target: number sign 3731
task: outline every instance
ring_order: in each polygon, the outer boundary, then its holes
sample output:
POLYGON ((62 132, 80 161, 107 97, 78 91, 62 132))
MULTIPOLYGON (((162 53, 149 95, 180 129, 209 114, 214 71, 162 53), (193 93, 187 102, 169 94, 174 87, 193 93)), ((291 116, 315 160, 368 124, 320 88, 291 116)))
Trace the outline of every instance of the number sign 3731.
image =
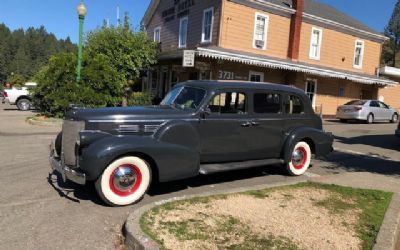
POLYGON ((234 80, 235 74, 234 76, 234 72, 226 71, 224 71, 220 70, 219 73, 219 77, 217 77, 221 80, 234 80))

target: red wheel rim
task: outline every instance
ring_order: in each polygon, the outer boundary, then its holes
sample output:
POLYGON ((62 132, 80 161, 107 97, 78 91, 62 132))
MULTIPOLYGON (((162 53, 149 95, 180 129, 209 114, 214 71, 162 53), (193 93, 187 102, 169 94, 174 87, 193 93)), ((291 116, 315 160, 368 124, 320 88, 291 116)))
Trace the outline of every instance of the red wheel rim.
POLYGON ((113 193, 119 196, 125 197, 130 195, 136 192, 141 184, 142 180, 142 175, 140 170, 137 166, 133 165, 121 165, 114 170, 111 175, 109 181, 109 186, 113 193), (131 181, 133 183, 130 185, 131 181))
POLYGON ((308 156, 307 153, 306 149, 303 147, 299 147, 295 149, 292 155, 292 162, 293 166, 296 170, 300 170, 303 169, 307 161, 308 156))

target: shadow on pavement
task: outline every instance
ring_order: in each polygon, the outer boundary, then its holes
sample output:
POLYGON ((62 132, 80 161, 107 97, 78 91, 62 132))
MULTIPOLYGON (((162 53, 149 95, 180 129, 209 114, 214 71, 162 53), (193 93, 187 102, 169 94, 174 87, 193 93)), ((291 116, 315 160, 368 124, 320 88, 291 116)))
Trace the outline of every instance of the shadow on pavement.
POLYGON ((389 159, 382 156, 376 157, 372 157, 373 153, 368 154, 364 155, 359 155, 341 152, 334 152, 324 159, 326 163, 329 163, 325 166, 320 167, 329 170, 343 170, 347 172, 367 172, 375 174, 379 174, 393 177, 400 178, 400 162, 389 159))
POLYGON ((399 138, 394 135, 394 131, 393 130, 393 135, 388 134, 382 135, 365 135, 354 137, 349 138, 337 136, 335 135, 334 137, 336 141, 341 143, 350 145, 359 144, 367 145, 381 148, 400 151, 400 138, 399 138))

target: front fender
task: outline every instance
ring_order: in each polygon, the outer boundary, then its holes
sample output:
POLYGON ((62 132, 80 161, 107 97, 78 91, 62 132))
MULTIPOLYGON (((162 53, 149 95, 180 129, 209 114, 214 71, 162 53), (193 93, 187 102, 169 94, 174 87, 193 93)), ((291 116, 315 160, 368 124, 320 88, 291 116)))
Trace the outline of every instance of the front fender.
POLYGON ((283 149, 281 153, 282 157, 285 162, 289 162, 291 159, 291 155, 294 148, 297 143, 301 141, 311 141, 314 146, 314 154, 317 156, 322 156, 326 155, 332 151, 333 137, 332 135, 321 130, 309 127, 298 127, 289 132, 284 144, 283 149))
POLYGON ((197 175, 199 170, 199 155, 197 151, 192 148, 177 144, 158 140, 154 137, 139 136, 131 135, 126 135, 122 136, 116 136, 106 137, 94 142, 85 148, 82 149, 80 157, 80 169, 87 174, 87 180, 96 180, 102 173, 107 166, 114 160, 122 156, 127 155, 143 154, 151 158, 155 163, 160 181, 166 181, 185 178, 197 175))

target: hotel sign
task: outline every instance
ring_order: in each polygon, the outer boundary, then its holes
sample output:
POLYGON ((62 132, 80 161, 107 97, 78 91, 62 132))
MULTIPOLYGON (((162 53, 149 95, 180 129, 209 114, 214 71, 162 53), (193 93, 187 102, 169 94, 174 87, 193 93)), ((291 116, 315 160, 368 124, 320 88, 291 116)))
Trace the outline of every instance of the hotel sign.
POLYGON ((164 20, 164 22, 168 22, 174 20, 175 18, 179 18, 185 16, 189 14, 189 8, 195 5, 195 0, 174 0, 174 6, 171 7, 163 11, 162 12, 162 17, 164 20))

